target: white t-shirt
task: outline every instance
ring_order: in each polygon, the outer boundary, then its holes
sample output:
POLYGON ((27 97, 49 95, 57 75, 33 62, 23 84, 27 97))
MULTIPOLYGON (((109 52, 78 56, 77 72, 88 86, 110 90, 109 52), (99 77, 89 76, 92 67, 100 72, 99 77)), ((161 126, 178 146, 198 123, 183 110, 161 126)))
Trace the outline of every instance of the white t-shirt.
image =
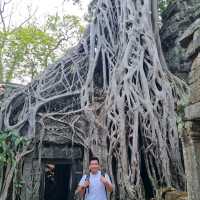
MULTIPOLYGON (((89 190, 87 189, 86 188, 85 200, 107 200, 106 191, 105 185, 101 182, 100 177, 101 179, 101 171, 99 171, 95 174, 90 173, 89 183, 90 182, 89 190)), ((79 183, 79 186, 83 186, 84 183, 87 175, 84 175, 81 179, 79 183)), ((105 178, 111 183, 109 176, 106 174, 105 173, 105 178)))

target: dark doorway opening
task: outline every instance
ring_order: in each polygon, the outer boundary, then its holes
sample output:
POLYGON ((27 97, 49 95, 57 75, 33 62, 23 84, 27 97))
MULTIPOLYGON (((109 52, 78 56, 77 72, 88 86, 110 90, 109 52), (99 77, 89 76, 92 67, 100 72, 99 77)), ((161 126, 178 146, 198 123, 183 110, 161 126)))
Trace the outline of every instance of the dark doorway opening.
POLYGON ((71 165, 67 164, 51 164, 49 163, 45 165, 44 184, 44 200, 70 200, 70 193, 71 167, 72 169, 71 165))

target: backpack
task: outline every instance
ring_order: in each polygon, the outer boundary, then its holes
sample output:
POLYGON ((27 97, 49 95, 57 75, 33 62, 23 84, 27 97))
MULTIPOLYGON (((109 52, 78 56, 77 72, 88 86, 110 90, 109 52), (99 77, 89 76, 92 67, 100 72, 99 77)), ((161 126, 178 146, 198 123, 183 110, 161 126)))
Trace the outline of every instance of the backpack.
MULTIPOLYGON (((90 173, 86 174, 86 176, 85 181, 89 181, 90 177, 90 173)), ((105 177, 106 174, 105 171, 101 171, 101 176, 105 177)), ((89 188, 90 187, 86 188, 84 195, 84 198, 83 199, 85 200, 86 193, 86 189, 87 190, 89 194, 89 188)), ((107 195, 107 190, 105 186, 106 197, 107 195)))

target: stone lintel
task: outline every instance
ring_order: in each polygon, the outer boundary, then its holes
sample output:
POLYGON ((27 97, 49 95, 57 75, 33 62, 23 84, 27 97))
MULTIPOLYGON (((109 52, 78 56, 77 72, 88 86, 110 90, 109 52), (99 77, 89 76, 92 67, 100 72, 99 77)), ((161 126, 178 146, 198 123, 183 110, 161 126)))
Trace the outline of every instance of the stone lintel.
POLYGON ((196 102, 198 103, 192 104, 190 105, 185 108, 185 121, 200 121, 200 102, 196 102))

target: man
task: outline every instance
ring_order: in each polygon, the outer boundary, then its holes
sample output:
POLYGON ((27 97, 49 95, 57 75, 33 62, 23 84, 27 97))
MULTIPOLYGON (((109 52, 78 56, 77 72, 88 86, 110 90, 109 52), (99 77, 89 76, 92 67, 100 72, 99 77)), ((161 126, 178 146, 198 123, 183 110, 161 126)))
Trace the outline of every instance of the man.
POLYGON ((111 181, 108 175, 101 172, 100 169, 99 159, 96 157, 94 157, 90 159, 89 168, 90 173, 88 175, 84 175, 80 181, 79 184, 77 191, 85 200, 107 200, 107 191, 110 192, 112 192, 113 188, 111 181))

